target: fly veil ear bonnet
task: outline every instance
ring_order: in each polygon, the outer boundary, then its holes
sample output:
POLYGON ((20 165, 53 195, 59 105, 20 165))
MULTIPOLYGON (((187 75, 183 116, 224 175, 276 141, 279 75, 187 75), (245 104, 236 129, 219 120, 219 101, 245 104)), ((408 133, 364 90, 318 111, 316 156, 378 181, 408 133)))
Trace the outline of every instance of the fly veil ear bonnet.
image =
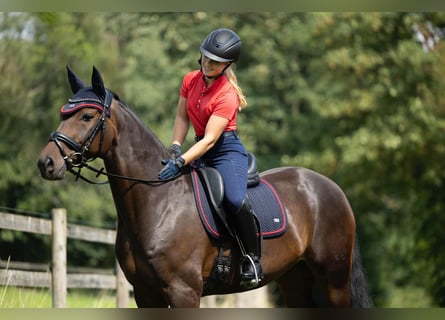
POLYGON ((67 76, 74 96, 68 100, 68 103, 62 106, 60 112, 62 117, 64 116, 72 114, 83 108, 93 108, 105 113, 107 117, 111 117, 111 111, 110 107, 112 101, 113 95, 109 90, 105 89, 102 77, 97 69, 93 66, 92 78, 91 82, 93 86, 87 87, 79 77, 67 66, 67 76))

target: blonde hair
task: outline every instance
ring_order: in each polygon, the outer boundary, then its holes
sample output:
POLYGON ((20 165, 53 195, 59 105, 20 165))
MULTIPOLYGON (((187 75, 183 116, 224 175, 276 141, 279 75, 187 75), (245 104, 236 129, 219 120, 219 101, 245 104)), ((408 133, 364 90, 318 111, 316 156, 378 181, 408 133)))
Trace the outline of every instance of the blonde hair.
POLYGON ((235 89, 237 93, 239 100, 239 111, 241 111, 246 105, 247 107, 247 102, 246 97, 245 97, 241 88, 238 83, 237 78, 231 66, 226 69, 225 74, 229 81, 235 89))

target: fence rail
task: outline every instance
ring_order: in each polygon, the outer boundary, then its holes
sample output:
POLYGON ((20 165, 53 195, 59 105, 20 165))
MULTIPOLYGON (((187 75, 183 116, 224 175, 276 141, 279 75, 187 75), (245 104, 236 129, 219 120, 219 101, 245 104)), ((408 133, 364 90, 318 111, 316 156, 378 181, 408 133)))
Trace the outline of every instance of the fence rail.
MULTIPOLYGON (((38 218, 15 214, 4 213, 0 212, 0 229, 6 229, 39 234, 52 235, 52 221, 48 219, 38 218)), ((67 224, 67 237, 70 238, 93 242, 108 244, 114 245, 116 233, 116 230, 102 229, 72 224, 67 224)), ((66 210, 64 209, 53 209, 53 212, 59 210, 66 210)))
POLYGON ((6 229, 48 235, 52 237, 52 264, 45 269, 45 264, 3 262, 0 266, 0 285, 32 287, 45 287, 52 288, 52 307, 66 307, 67 288, 85 288, 116 289, 116 307, 128 307, 130 287, 117 262, 114 274, 104 274, 103 269, 94 270, 90 269, 90 273, 80 272, 68 272, 66 243, 68 238, 113 245, 115 244, 116 231, 72 224, 67 224, 66 209, 52 209, 52 220, 0 212, 0 229, 6 229), (38 271, 27 271, 36 266, 38 271))

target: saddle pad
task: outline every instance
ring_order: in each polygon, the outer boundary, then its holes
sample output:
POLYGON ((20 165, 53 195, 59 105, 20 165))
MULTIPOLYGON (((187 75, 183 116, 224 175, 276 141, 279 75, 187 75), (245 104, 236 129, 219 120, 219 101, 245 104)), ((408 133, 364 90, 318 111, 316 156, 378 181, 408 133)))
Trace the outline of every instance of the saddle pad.
MULTIPOLYGON (((259 185, 255 187, 247 189, 247 194, 250 199, 252 207, 260 222, 263 238, 271 238, 281 236, 287 229, 287 217, 282 203, 274 189, 267 181, 260 179, 259 185)), ((218 217, 212 212, 211 205, 208 200, 201 181, 196 170, 192 170, 191 175, 193 184, 195 199, 200 218, 207 232, 216 239, 220 238, 221 233, 228 233, 225 227, 218 217)))

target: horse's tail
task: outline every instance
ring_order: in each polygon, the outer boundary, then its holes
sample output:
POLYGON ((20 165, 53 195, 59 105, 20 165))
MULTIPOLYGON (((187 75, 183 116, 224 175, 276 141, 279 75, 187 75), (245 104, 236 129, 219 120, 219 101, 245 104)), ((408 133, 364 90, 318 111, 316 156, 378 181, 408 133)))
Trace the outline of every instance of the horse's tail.
POLYGON ((357 237, 356 236, 354 243, 353 255, 352 260, 352 271, 350 285, 350 291, 351 307, 356 308, 369 308, 374 307, 370 292, 367 282, 366 275, 362 264, 360 250, 357 237))

